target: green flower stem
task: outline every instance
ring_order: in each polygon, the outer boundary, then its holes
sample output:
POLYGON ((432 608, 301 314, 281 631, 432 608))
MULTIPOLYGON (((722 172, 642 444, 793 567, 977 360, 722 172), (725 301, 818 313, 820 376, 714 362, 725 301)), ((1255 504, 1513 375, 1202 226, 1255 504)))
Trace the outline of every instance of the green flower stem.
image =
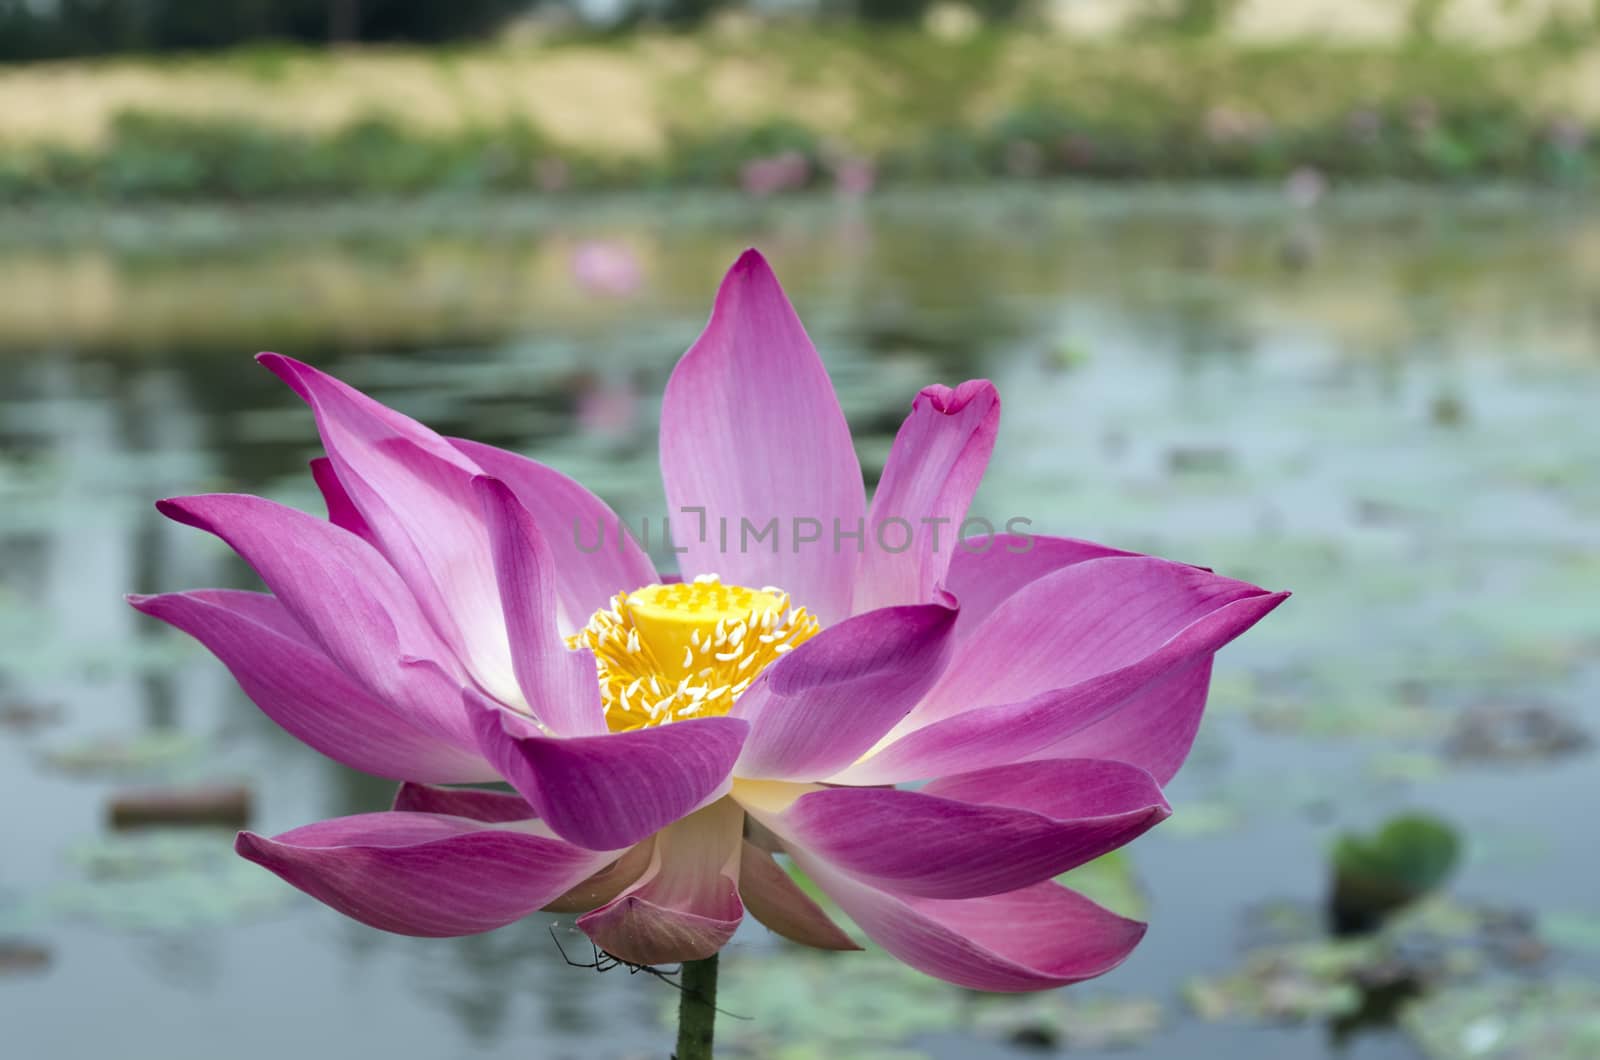
POLYGON ((712 1060, 718 969, 718 956, 714 954, 706 959, 686 962, 682 965, 679 1028, 675 1060, 712 1060))

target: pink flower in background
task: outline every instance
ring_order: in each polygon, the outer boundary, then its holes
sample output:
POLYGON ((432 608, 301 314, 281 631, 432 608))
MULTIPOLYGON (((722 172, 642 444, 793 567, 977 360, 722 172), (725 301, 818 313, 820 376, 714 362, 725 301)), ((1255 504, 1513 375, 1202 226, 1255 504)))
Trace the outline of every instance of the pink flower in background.
POLYGON ((613 297, 625 297, 636 293, 643 284, 643 269, 638 257, 631 247, 617 242, 598 240, 585 240, 572 249, 571 268, 574 279, 588 293, 613 297))
POLYGON ((863 198, 871 193, 875 186, 877 177, 877 169, 871 159, 862 156, 848 155, 836 159, 832 166, 835 189, 838 194, 847 198, 863 198))
POLYGON ((746 194, 756 197, 766 197, 803 188, 811 177, 811 165, 806 156, 798 151, 790 150, 769 157, 756 159, 746 163, 741 170, 740 177, 741 186, 746 194))
POLYGON ((576 418, 581 431, 592 436, 614 440, 628 437, 640 419, 640 397, 631 378, 624 376, 592 379, 577 395, 576 418))
POLYGON ((327 454, 312 465, 330 512, 327 521, 249 495, 205 495, 160 502, 167 516, 218 535, 255 567, 271 594, 214 589, 132 598, 133 605, 193 635, 219 656, 258 706, 294 736, 347 766, 403 782, 392 810, 317 822, 273 838, 241 833, 237 850, 335 909, 379 929, 432 937, 485 932, 542 908, 575 913, 596 944, 623 960, 649 965, 706 957, 727 944, 745 912, 798 943, 845 950, 855 944, 772 856, 782 851, 872 939, 908 964, 956 984, 996 992, 1041 989, 1100 975, 1124 960, 1145 930, 1054 881, 1054 877, 1133 839, 1170 813, 1161 790, 1186 757, 1204 708, 1213 655, 1285 597, 1190 566, 1071 539, 1008 535, 953 541, 986 467, 998 428, 999 397, 986 380, 918 393, 869 504, 848 428, 823 365, 765 261, 752 250, 727 274, 707 328, 673 371, 661 409, 661 467, 671 511, 700 511, 709 533, 678 532, 684 583, 669 583, 627 536, 594 547, 595 528, 618 525, 604 502, 556 471, 508 451, 439 435, 305 364, 271 353, 260 359, 312 406, 327 454), (745 546, 716 532, 723 520, 855 531, 745 546), (878 547, 872 528, 905 522, 905 548, 878 547), (507 780, 516 794, 435 785, 507 780))
POLYGON ((1304 209, 1308 209, 1316 205, 1323 197, 1327 190, 1327 180, 1319 169, 1308 166, 1301 166, 1292 171, 1284 181, 1284 192, 1291 205, 1304 209))

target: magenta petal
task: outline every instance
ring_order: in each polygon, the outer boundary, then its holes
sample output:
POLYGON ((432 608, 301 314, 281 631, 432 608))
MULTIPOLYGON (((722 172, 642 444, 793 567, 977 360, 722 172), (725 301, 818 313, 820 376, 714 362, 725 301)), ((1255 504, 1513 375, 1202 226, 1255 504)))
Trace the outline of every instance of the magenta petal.
POLYGON ((743 810, 729 800, 721 800, 664 829, 656 838, 652 862, 639 881, 609 903, 578 919, 578 924, 605 952, 636 965, 659 965, 706 958, 718 952, 733 935, 744 913, 738 891, 743 810))
MULTIPOLYGON (((1035 758, 1060 757, 1068 739, 1098 723, 1111 725, 1119 712, 1127 710, 1135 725, 1164 715, 1160 705, 1165 699, 1182 698, 1191 705, 1196 668, 1205 665, 1212 654, 1277 606, 1288 594, 1262 594, 1232 601, 1183 630, 1155 652, 1136 663, 1064 688, 1050 690, 1019 702, 974 708, 909 732, 832 778, 848 784, 890 784, 963 772, 1035 758)), ((1187 722, 1146 733, 1148 759, 1132 763, 1148 769, 1186 753, 1194 730, 1187 722)))
POLYGON ((917 792, 874 788, 829 788, 804 794, 779 814, 751 812, 784 840, 787 849, 825 860, 833 867, 898 894, 942 898, 971 898, 1014 890, 1049 879, 1127 843, 1171 813, 1154 778, 1139 768, 1111 761, 1059 760, 1012 765, 939 781, 917 792))
POLYGON ((533 819, 538 816, 531 805, 520 795, 508 792, 468 788, 443 787, 405 781, 397 791, 392 807, 393 811, 425 813, 464 817, 488 823, 503 823, 533 819))
POLYGON ((535 911, 614 860, 616 853, 585 850, 533 831, 496 826, 455 816, 390 811, 340 818, 309 825, 269 839, 246 831, 235 841, 238 853, 276 873, 287 882, 353 919, 377 928, 406 935, 440 937, 474 934, 504 925, 535 911))
POLYGON ((312 408, 323 443, 341 486, 370 529, 373 540, 401 576, 424 611, 480 684, 496 697, 512 703, 519 699, 497 593, 495 574, 479 503, 470 484, 480 470, 442 437, 336 379, 296 360, 275 354, 263 354, 257 359, 291 386, 312 408))
POLYGON ((962 639, 979 626, 1004 600, 1029 583, 1051 572, 1089 560, 1136 554, 1082 540, 1035 535, 991 534, 964 539, 956 548, 945 577, 944 587, 956 598, 961 610, 956 629, 956 639, 962 639))
POLYGON ((318 457, 310 462, 313 479, 324 499, 329 521, 335 525, 359 536, 371 543, 375 543, 370 529, 339 481, 331 461, 326 457, 318 457))
POLYGON ((545 911, 559 913, 586 913, 612 901, 624 890, 633 885, 649 867, 652 861, 655 841, 653 837, 630 848, 616 861, 541 908, 545 911))
POLYGON ((570 632, 583 626, 595 611, 607 606, 617 592, 634 590, 658 580, 652 564, 613 510, 579 483, 531 459, 498 448, 461 439, 448 440, 487 474, 505 483, 533 519, 553 559, 554 583, 563 628, 570 632))
POLYGON ((1213 662, 1208 658, 1161 682, 1153 689, 1126 702, 1121 708, 1065 738, 1051 749, 1052 756, 1112 759, 1141 766, 1165 786, 1178 772, 1192 747, 1204 713, 1213 662))
POLYGON ((593 654, 587 651, 578 652, 567 649, 557 624, 554 559, 538 526, 507 485, 493 478, 479 477, 474 481, 488 529, 515 674, 530 710, 550 731, 561 736, 596 735, 607 731, 593 654))
POLYGON ((769 853, 747 841, 742 845, 739 890, 745 909, 768 929, 796 943, 828 950, 852 950, 860 948, 794 881, 769 853))
POLYGON ((873 528, 862 555, 851 606, 856 613, 897 604, 925 603, 933 599, 956 550, 960 528, 987 466, 999 427, 1000 405, 998 393, 988 380, 963 382, 959 387, 931 386, 920 392, 896 437, 869 511, 868 526, 873 528))
POLYGON ((870 938, 900 960, 928 974, 970 989, 999 992, 1021 992, 1052 988, 1102 975, 1119 965, 1143 937, 1145 925, 1118 916, 1073 891, 1049 881, 1006 893, 975 899, 947 900, 904 896, 880 890, 827 867, 817 859, 796 854, 797 862, 870 938))
POLYGON ((689 719, 671 724, 606 735, 565 738, 542 736, 511 714, 468 691, 467 702, 483 753, 510 783, 523 794, 558 835, 591 850, 628 847, 725 793, 748 727, 743 720, 726 717, 689 719))
POLYGON ((200 590, 183 593, 128 597, 132 606, 194 637, 221 660, 254 703, 286 731, 319 752, 357 770, 388 778, 454 782, 494 779, 495 773, 473 746, 456 746, 387 705, 340 669, 298 626, 276 598, 265 594, 225 590, 200 590))
POLYGON ((677 365, 666 387, 661 416, 661 461, 674 538, 685 574, 718 573, 724 581, 751 586, 778 585, 829 625, 848 615, 856 553, 852 547, 835 547, 834 530, 856 534, 864 520, 864 486, 849 429, 820 358, 764 258, 751 249, 736 262, 723 281, 707 328, 677 365), (776 519, 776 536, 745 546, 741 534, 744 519, 756 534, 776 519), (704 510, 703 529, 692 509, 704 510))
POLYGON ((941 604, 886 608, 855 616, 827 629, 776 662, 736 703, 735 714, 750 719, 750 734, 737 768, 740 777, 809 780, 828 776, 856 760, 908 713, 939 675, 957 611, 941 604))
POLYGON ((1103 558, 1075 564, 1038 578, 1008 598, 960 645, 940 681, 908 722, 925 725, 979 705, 1019 701, 1052 689, 1063 688, 1133 664, 1150 655, 1176 635, 1234 602, 1268 596, 1266 590, 1191 566, 1144 556, 1103 558))
POLYGON ((375 697, 399 710, 414 726, 431 731, 459 748, 476 746, 469 722, 460 710, 455 658, 418 610, 406 586, 380 554, 359 537, 318 518, 254 496, 219 494, 163 500, 156 506, 167 517, 218 535, 253 567, 306 636, 375 697), (401 666, 404 658, 427 659, 437 664, 428 668, 401 666))

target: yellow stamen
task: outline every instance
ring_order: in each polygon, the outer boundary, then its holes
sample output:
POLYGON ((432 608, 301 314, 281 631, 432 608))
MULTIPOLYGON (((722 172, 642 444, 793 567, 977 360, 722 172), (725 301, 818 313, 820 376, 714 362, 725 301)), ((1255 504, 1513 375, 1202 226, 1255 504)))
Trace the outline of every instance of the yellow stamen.
POLYGON ((616 732, 690 718, 724 715, 766 666, 819 631, 819 622, 802 607, 791 607, 788 595, 776 588, 753 589, 721 583, 716 575, 701 575, 691 583, 656 584, 615 595, 610 607, 596 612, 585 628, 567 640, 570 648, 589 648, 595 655, 608 726, 616 732))

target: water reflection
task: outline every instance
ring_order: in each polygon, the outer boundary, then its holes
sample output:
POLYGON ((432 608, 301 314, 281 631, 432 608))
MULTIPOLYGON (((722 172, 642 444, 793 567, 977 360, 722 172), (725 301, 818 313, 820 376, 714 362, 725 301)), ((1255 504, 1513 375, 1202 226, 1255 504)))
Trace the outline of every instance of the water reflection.
MULTIPOLYGON (((1600 586, 1594 406, 1600 391, 1600 220, 1525 204, 1360 201, 1295 219, 1247 199, 1090 198, 1056 195, 890 199, 846 212, 811 203, 666 216, 645 206, 451 231, 342 226, 242 230, 238 241, 0 253, 0 540, 0 696, 64 702, 68 718, 43 743, 176 731, 204 742, 182 775, 251 777, 265 831, 387 806, 393 787, 319 760, 257 715, 214 661, 114 603, 123 591, 253 583, 220 545, 157 517, 150 500, 173 493, 244 489, 315 508, 304 461, 317 452, 310 416, 247 355, 267 346, 314 361, 440 429, 528 451, 591 485, 631 522, 662 513, 654 440, 659 396, 673 362, 703 322, 716 276, 747 242, 771 255, 830 364, 871 479, 917 387, 986 374, 1000 383, 1007 407, 996 465, 979 498, 980 513, 1173 555, 1301 593, 1281 619, 1225 657, 1197 761, 1172 794, 1181 813, 1139 851, 1157 927, 1114 985, 1172 1000, 1182 980, 1234 960, 1236 921, 1253 902, 1315 893, 1326 831, 1418 800, 1447 804, 1490 837, 1547 828, 1544 858, 1477 863, 1462 884, 1510 902, 1583 907, 1594 854, 1563 842, 1540 808, 1599 795, 1591 762, 1514 776, 1457 770, 1439 751, 1450 713, 1492 696, 1534 696, 1591 730, 1600 726, 1593 599, 1600 586), (595 239, 625 245, 638 262, 638 285, 596 297, 572 274, 573 249, 595 239), (1438 765, 1432 781, 1382 774, 1397 750, 1438 765)), ((540 917, 479 939, 426 941, 380 936, 301 902, 290 915, 144 940, 39 914, 26 929, 56 939, 64 956, 48 980, 0 986, 18 1001, 15 1037, 75 1055, 181 1024, 197 1050, 238 1057, 379 1048, 398 1057, 590 1055, 597 1035, 614 1051, 660 1052, 657 1015, 672 1000, 659 983, 567 967, 540 917), (62 999, 121 991, 116 1026, 61 1024, 62 999), (297 1015, 244 1042, 229 1034, 228 1016, 269 1005, 297 1015)), ((63 850, 100 830, 101 805, 119 778, 67 775, 44 764, 40 742, 0 729, 0 801, 39 810, 9 816, 0 888, 44 895, 74 879, 63 850)), ((1222 1041, 1272 1057, 1281 1039, 1209 1029, 1157 1039, 1148 1055, 1186 1058, 1188 1041, 1222 1041)), ((756 956, 769 952, 758 930, 735 943, 756 956)), ((1338 1046, 1296 1036, 1300 1056, 1338 1046)))

